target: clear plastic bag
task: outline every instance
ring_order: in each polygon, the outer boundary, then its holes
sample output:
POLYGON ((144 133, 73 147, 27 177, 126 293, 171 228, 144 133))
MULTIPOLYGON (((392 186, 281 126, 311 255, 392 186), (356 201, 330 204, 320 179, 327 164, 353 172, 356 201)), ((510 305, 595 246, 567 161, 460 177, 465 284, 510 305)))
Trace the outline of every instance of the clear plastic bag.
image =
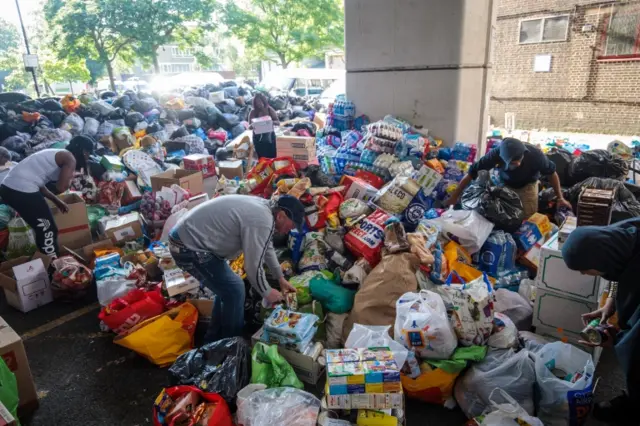
POLYGON ((389 347, 394 354, 394 358, 398 366, 404 365, 408 355, 408 350, 402 345, 391 338, 388 332, 391 326, 370 326, 355 323, 346 340, 344 347, 349 348, 389 347))
POLYGON ((488 346, 500 349, 512 348, 517 346, 518 342, 518 331, 515 325, 508 316, 495 311, 494 316, 494 330, 487 342, 488 346))
POLYGON ((422 358, 435 359, 449 359, 457 346, 457 338, 449 322, 444 304, 440 296, 432 291, 420 291, 420 293, 409 292, 403 295, 396 303, 396 318, 394 330, 395 340, 406 348, 415 350, 416 354, 422 358))
POLYGON ((595 369, 591 355, 569 344, 558 342, 553 342, 542 347, 535 355, 535 370, 540 396, 538 415, 546 426, 575 426, 582 425, 589 415, 593 398, 592 380, 595 369))
POLYGON ((478 252, 487 239, 493 228, 495 226, 476 211, 454 210, 451 208, 442 214, 439 218, 426 220, 423 221, 424 223, 438 225, 442 232, 447 238, 454 239, 471 254, 478 252))
POLYGON ((487 414, 485 414, 478 426, 515 426, 519 425, 540 426, 544 426, 540 419, 531 416, 507 393, 500 389, 494 389, 490 396, 490 400, 492 407, 487 414))
POLYGON ((495 300, 494 307, 496 312, 499 312, 504 314, 512 320, 518 330, 528 330, 531 328, 533 315, 533 308, 529 302, 518 293, 505 289, 499 289, 494 292, 495 300))
POLYGON ((482 414, 490 404, 491 391, 496 388, 500 388, 509 394, 529 414, 534 414, 534 388, 536 377, 534 362, 530 357, 530 353, 526 350, 515 353, 513 349, 506 350, 502 349, 490 349, 484 360, 472 366, 457 380, 454 390, 455 399, 465 414, 470 418, 476 417, 482 414))
POLYGON ((9 221, 7 226, 9 231, 9 233, 6 258, 11 259, 23 256, 30 256, 34 254, 37 249, 34 232, 25 221, 22 217, 15 217, 9 221))
POLYGON ((320 400, 308 392, 292 388, 275 388, 254 392, 238 407, 237 420, 239 426, 272 426, 276 425, 297 426, 316 426, 317 420, 321 405, 320 400))

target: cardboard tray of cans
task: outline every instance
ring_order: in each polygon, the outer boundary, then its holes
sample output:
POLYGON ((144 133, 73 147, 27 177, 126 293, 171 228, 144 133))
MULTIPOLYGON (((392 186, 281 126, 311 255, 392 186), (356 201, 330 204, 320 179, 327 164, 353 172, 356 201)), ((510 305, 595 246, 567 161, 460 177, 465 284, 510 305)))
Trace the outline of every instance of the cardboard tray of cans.
POLYGON ((611 219, 613 200, 615 193, 613 190, 608 190, 589 188, 584 188, 579 197, 577 209, 577 226, 596 225, 608 225, 611 219))

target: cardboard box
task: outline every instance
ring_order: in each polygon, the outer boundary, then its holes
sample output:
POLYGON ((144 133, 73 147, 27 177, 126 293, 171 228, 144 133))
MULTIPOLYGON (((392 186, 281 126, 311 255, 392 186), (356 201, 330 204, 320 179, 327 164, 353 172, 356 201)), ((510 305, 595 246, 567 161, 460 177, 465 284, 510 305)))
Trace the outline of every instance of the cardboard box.
POLYGON ((565 294, 569 297, 580 299, 593 303, 598 303, 599 285, 599 280, 595 277, 587 275, 583 275, 578 271, 570 270, 566 265, 562 257, 561 251, 558 247, 558 235, 556 234, 543 245, 540 252, 540 258, 536 280, 536 285, 539 289, 552 291, 565 294))
POLYGON ((201 171, 204 179, 216 175, 216 168, 214 158, 213 156, 205 154, 191 154, 183 158, 184 169, 194 171, 201 171))
POLYGON ((193 305, 197 308, 199 313, 198 322, 208 324, 211 319, 214 304, 214 300, 204 299, 188 299, 187 301, 193 305))
POLYGON ((25 256, 3 262, 0 266, 0 285, 4 290, 5 296, 9 305, 25 313, 52 302, 53 298, 48 274, 47 270, 51 262, 51 258, 37 251, 31 258, 25 256))
POLYGON ((287 136, 281 135, 276 137, 276 147, 279 154, 281 150, 304 149, 315 148, 316 142, 314 137, 287 136))
POLYGON ((537 274, 540 257, 542 247, 544 243, 544 236, 541 236, 539 240, 526 252, 521 255, 517 258, 517 261, 537 274))
POLYGON ((13 416, 3 403, 0 400, 0 426, 13 426, 17 425, 16 419, 13 416))
MULTIPOLYGON (((278 352, 290 363, 299 379, 304 382, 315 385, 324 374, 325 367, 316 361, 318 360, 309 356, 293 351, 285 349, 278 345, 278 352)), ((252 347, 260 340, 264 330, 261 327, 252 337, 252 347)))
POLYGON ((163 286, 170 298, 171 297, 197 289, 200 287, 200 282, 192 276, 186 277, 184 271, 178 267, 173 269, 165 270, 164 275, 163 286))
POLYGON ((374 198, 378 191, 376 188, 360 179, 354 178, 352 183, 347 190, 345 195, 345 199, 356 198, 368 202, 374 198))
POLYGON ((187 209, 190 210, 199 205, 207 201, 209 201, 209 196, 205 192, 194 197, 192 197, 188 200, 187 209))
POLYGON ((326 123, 326 118, 327 118, 326 114, 318 112, 316 112, 314 116, 313 123, 314 123, 318 126, 317 130, 323 129, 325 127, 326 123))
POLYGON ((571 233, 577 228, 577 219, 575 216, 571 216, 566 218, 566 219, 560 228, 558 232, 558 248, 561 249, 564 243, 568 238, 571 233))
POLYGON ((0 355, 11 371, 15 374, 17 381, 19 397, 19 407, 20 411, 30 412, 38 407, 38 397, 26 354, 23 342, 19 335, 14 331, 4 319, 0 316, 0 355))
POLYGON ((271 117, 265 116, 263 117, 256 118, 252 120, 251 124, 254 134, 262 134, 269 133, 273 132, 274 128, 273 121, 271 117))
POLYGON ((370 409, 374 410, 399 409, 404 409, 404 394, 401 392, 397 393, 368 393, 362 394, 340 395, 334 396, 326 393, 326 398, 327 408, 332 409, 370 409))
MULTIPOLYGON (((104 155, 101 160, 100 163, 106 170, 111 171, 122 171, 125 167, 121 160, 119 156, 115 155, 104 155)), ((113 141, 117 144, 118 140, 113 141)), ((119 148, 120 150, 125 148, 119 148)))
POLYGON ((138 212, 134 212, 121 216, 113 216, 107 220, 104 229, 105 234, 114 244, 123 243, 123 242, 137 239, 143 236, 142 224, 140 221, 140 216, 138 212))
MULTIPOLYGON (((53 214, 55 223, 58 229, 58 244, 60 247, 65 246, 73 249, 80 248, 92 243, 92 239, 87 212, 86 205, 81 196, 75 193, 58 196, 68 205, 69 209, 68 213, 63 214, 51 201, 47 200, 53 214)), ((47 224, 44 223, 45 233, 47 224)))
POLYGON ((537 327, 542 326, 555 330, 559 330, 567 336, 577 339, 579 338, 579 333, 585 328, 580 315, 597 310, 599 304, 573 298, 568 295, 538 288, 534 305, 533 320, 533 325, 537 327))
POLYGON ((544 326, 536 326, 536 334, 541 336, 550 341, 561 341, 572 345, 579 349, 592 355, 594 366, 597 366, 603 350, 603 347, 593 347, 584 345, 579 342, 580 338, 576 338, 573 334, 569 335, 562 330, 544 326))
POLYGON ((544 235, 536 224, 531 222, 525 221, 520 227, 513 235, 515 241, 519 250, 522 252, 527 252, 533 248, 537 242, 543 239, 544 235))
POLYGON ((131 180, 125 180, 125 188, 123 197, 122 201, 124 205, 128 205, 136 202, 142 198, 142 194, 135 181, 131 180))
POLYGON ((242 179, 244 175, 243 165, 242 160, 227 160, 218 162, 217 166, 220 176, 223 176, 228 179, 233 179, 237 177, 242 179))
POLYGON ((203 177, 202 172, 182 169, 171 169, 154 175, 150 177, 152 189, 154 192, 162 189, 162 187, 169 187, 174 184, 175 184, 189 191, 193 196, 203 192, 203 177))

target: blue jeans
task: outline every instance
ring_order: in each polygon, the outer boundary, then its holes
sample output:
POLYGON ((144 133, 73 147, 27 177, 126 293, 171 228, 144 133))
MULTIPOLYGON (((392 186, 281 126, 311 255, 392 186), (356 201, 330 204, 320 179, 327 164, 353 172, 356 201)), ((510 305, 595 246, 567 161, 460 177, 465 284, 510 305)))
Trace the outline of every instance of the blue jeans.
POLYGON ((242 336, 244 325, 244 312, 245 288, 243 280, 232 271, 226 260, 216 256, 213 252, 189 250, 180 241, 177 233, 172 230, 170 234, 170 250, 173 258, 179 267, 193 276, 216 295, 213 306, 212 315, 205 338, 206 343, 213 342, 224 338, 242 336))

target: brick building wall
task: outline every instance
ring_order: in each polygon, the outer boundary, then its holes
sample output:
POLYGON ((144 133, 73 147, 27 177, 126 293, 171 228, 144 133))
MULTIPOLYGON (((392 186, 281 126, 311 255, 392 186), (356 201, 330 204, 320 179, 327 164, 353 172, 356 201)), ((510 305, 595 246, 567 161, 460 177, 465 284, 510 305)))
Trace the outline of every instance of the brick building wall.
POLYGON ((605 47, 612 13, 638 14, 640 23, 640 1, 612 2, 595 1, 541 0, 534 2, 522 0, 498 0, 496 24, 493 41, 493 54, 492 85, 489 112, 492 124, 504 127, 505 113, 515 113, 516 128, 525 129, 547 128, 551 130, 619 134, 640 134, 640 55, 622 58, 606 56, 605 47), (569 14, 569 27, 566 41, 523 44, 519 42, 521 20, 569 14), (551 55, 550 72, 534 72, 534 62, 536 55, 551 55), (591 29, 582 29, 587 24, 591 24, 591 29))

